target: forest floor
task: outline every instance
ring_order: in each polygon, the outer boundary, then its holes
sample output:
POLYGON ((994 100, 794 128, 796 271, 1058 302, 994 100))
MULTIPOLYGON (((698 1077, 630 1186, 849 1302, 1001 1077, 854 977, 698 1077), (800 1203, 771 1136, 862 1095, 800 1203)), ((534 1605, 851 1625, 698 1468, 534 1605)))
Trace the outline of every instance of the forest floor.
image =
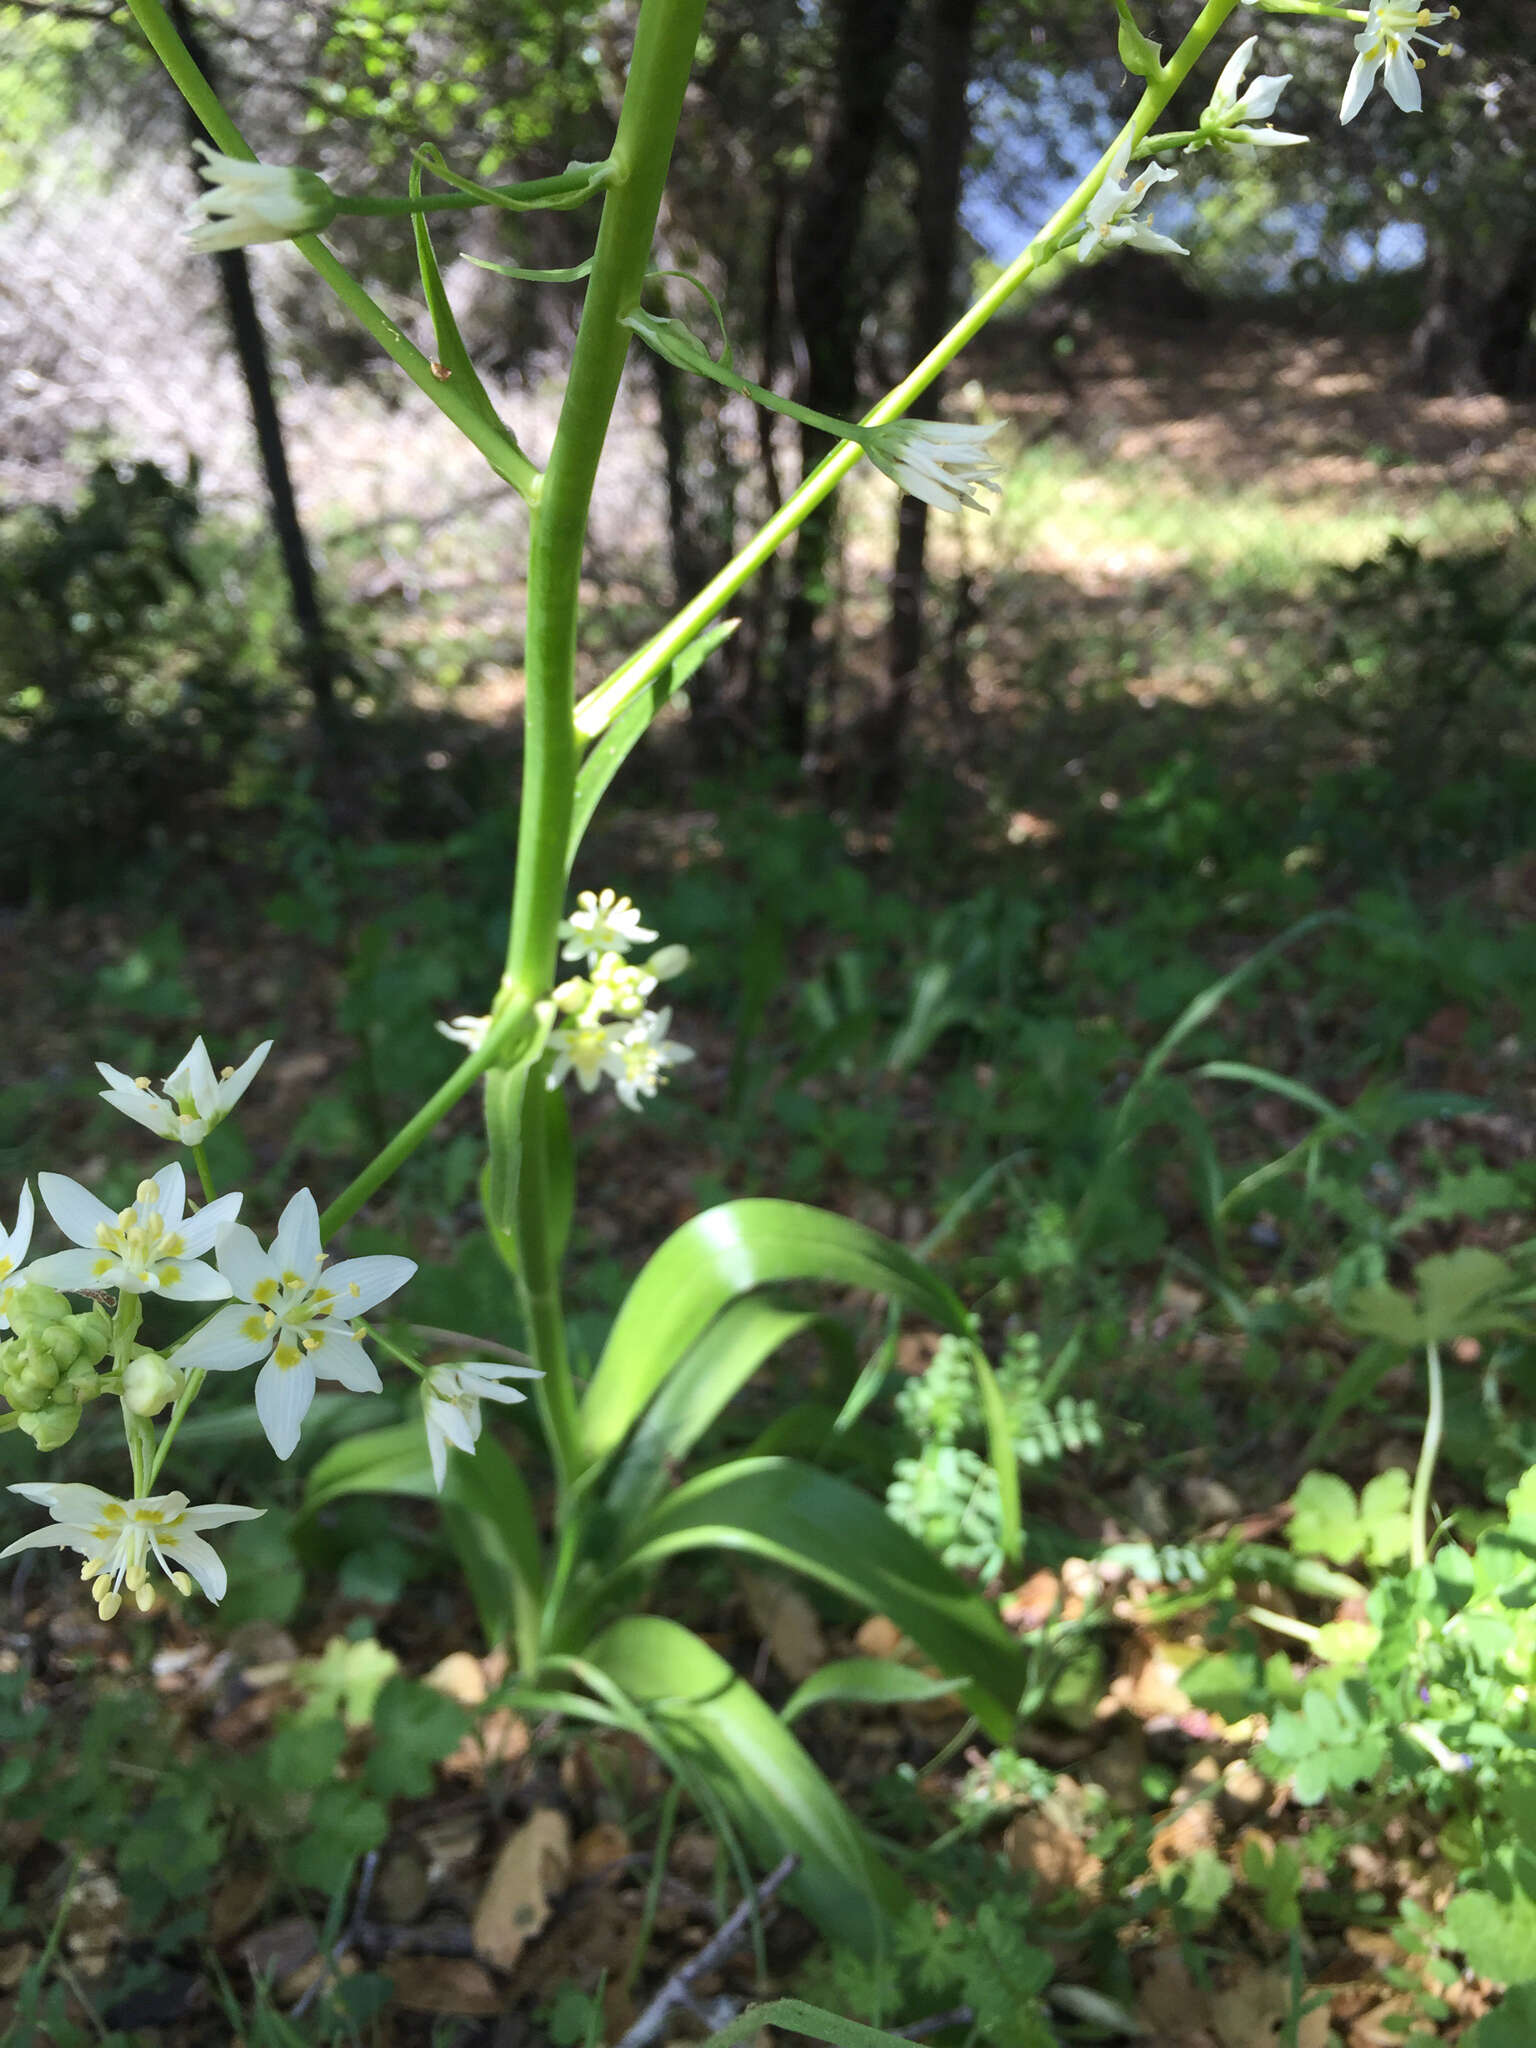
MULTIPOLYGON (((1421 1396, 1407 1360, 1333 1414, 1354 1345, 1329 1310, 1334 1277, 1469 1245, 1507 1249, 1536 1187, 1536 861, 1530 834, 1531 559, 1536 405, 1408 394, 1395 339, 1189 323, 1076 336, 1070 356, 1004 327, 963 366, 1022 451, 991 523, 938 523, 935 593, 963 648, 968 685, 918 708, 923 771, 892 812, 766 774, 690 780, 686 721, 669 719, 594 837, 592 881, 616 881, 697 958, 674 1025, 699 1049, 644 1131, 611 1102, 578 1104, 584 1198, 571 1255, 575 1354, 590 1358, 625 1285, 667 1231, 713 1200, 767 1191, 827 1204, 919 1246, 966 1202, 935 1254, 996 1338, 1081 1357, 1066 1386, 1097 1413, 1099 1441, 1046 1458, 1029 1488, 1025 1565, 991 1577, 1008 1623, 1064 1665, 1011 1750, 993 1753, 948 1701, 832 1716, 807 1739, 828 1774, 912 1852, 916 1884, 961 1918, 994 1892, 1067 1987, 1054 2022, 1177 2048, 1451 2039, 1490 2002, 1470 1970, 1436 1981, 1401 1937, 1414 1909, 1442 1913, 1457 1875, 1421 1805, 1305 1807, 1252 1766, 1261 1723, 1195 1703, 1180 1684, 1219 1626, 1169 1558, 1276 1540, 1328 1414, 1327 1464, 1357 1484, 1412 1464, 1421 1396), (1226 999, 1180 1052, 1160 1115, 1122 1145, 1114 1117, 1153 1049, 1201 990, 1305 918, 1329 918, 1226 999), (1303 1085, 1356 1121, 1347 1133, 1255 1074, 1303 1085)), ((423 1512, 371 1502, 300 1545, 237 1544, 217 1630, 177 1610, 148 1628, 98 1627, 62 1572, 18 1574, 0 1637, 0 1732, 19 1759, 0 1840, 19 1879, 0 1943, 0 1997, 52 1982, 38 2041, 225 2042, 217 1969, 247 2004, 261 1972, 285 2011, 303 2000, 340 1932, 371 2044, 576 2042, 596 1997, 611 2042, 718 1920, 723 1869, 696 1815, 669 1834, 664 1779, 637 1743, 509 1713, 423 1512), (343 1775, 366 1773, 373 1708, 395 1665, 478 1714, 477 1729, 390 1785, 388 1837, 349 1874, 328 1927, 315 1909, 332 1868, 293 1813, 272 1824, 274 1749, 317 1711, 346 1713, 343 1775)), ((432 1019, 483 1007, 511 827, 478 809, 512 758, 505 725, 520 696, 517 545, 460 514, 329 534, 330 562, 395 666, 426 659, 406 717, 381 711, 377 773, 431 781, 427 831, 338 839, 315 803, 211 819, 200 847, 160 850, 111 900, 7 918, 0 980, 11 1076, 0 1088, 0 1188, 46 1166, 121 1198, 146 1163, 93 1094, 92 1059, 159 1075, 202 1028, 222 1059, 272 1031, 279 1045, 214 1163, 261 1207, 301 1182, 327 1192, 447 1068, 432 1019)), ((349 1250, 407 1249, 426 1266, 413 1315, 516 1343, 504 1278, 472 1248, 480 1141, 466 1106, 350 1235, 349 1250)), ((724 1566, 660 1595, 778 1701, 831 1656, 906 1654, 890 1623, 724 1566)), ((833 725, 876 669, 890 497, 877 482, 852 493, 833 725)), ((1452 1401, 1443 1504, 1478 1504, 1533 1456, 1516 1397, 1493 1422, 1470 1373, 1452 1401)), ((187 1444, 188 1481, 270 1499, 271 1466, 233 1387, 187 1444)), ((590 671, 653 622, 663 580, 653 546, 635 563, 605 558, 590 671)), ((767 1984, 800 1986, 812 1932, 787 1909, 767 1927, 767 1984)), ((802 1389, 799 1360, 758 1380, 733 1428, 745 1439, 802 1389)), ((1311 1626, 1351 1614, 1266 1583, 1262 1605, 1311 1626)), ((747 1944, 694 1991, 744 2000, 755 1977, 747 1944)), ((251 2046, 346 2037, 248 2021, 251 2046)), ((916 1332, 897 1351, 898 1384, 932 1356, 916 1332)), ((6 1436, 3 1477, 31 1477, 30 1448, 6 1436)), ((270 1524, 287 1526, 300 1486, 285 1468, 270 1524)), ((340 1399, 317 1409, 317 1447, 345 1426, 340 1399)), ((829 2004, 857 1975, 817 1965, 829 2004)))

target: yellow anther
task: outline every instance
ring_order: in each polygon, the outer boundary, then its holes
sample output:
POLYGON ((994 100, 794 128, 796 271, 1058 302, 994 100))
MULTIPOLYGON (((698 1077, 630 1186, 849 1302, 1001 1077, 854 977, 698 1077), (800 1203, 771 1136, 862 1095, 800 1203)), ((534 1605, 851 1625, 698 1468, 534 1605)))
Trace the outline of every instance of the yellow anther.
POLYGON ((141 1203, 153 1204, 159 1200, 160 1191, 157 1183, 151 1179, 147 1179, 140 1182, 136 1190, 136 1200, 141 1203))
POLYGON ((232 1065, 227 1065, 220 1069, 219 1078, 226 1081, 233 1077, 235 1070, 232 1065))
POLYGON ((110 1575, 103 1570, 99 1570, 95 1576, 92 1588, 92 1597, 99 1603, 111 1588, 112 1583, 110 1575))
POLYGON ((151 1089, 151 1080, 146 1076, 135 1077, 133 1084, 136 1090, 147 1092, 151 1089))
POLYGON ((189 1596, 193 1589, 193 1583, 189 1574, 184 1571, 177 1571, 170 1574, 171 1582, 184 1597, 189 1596))
POLYGON ((266 1310, 262 1319, 263 1323, 264 1329, 269 1330, 277 1324, 277 1316, 272 1310, 266 1310))
POLYGON ((135 1598, 137 1606, 142 1613, 147 1613, 153 1608, 155 1601, 155 1591, 148 1583, 140 1585, 135 1592, 135 1598))
MULTIPOLYGON (((137 1223, 137 1214, 134 1208, 130 1207, 118 1212, 116 1220, 116 1230, 127 1231, 137 1223)), ((111 1245, 115 1234, 110 1225, 98 1224, 96 1233, 98 1244, 111 1245)))
POLYGON ((140 1563, 128 1567, 125 1573, 125 1581, 130 1591, 136 1592, 146 1583, 148 1575, 146 1567, 140 1563))
POLYGON ((304 1337, 302 1341, 302 1348, 307 1352, 313 1352, 321 1347, 323 1339, 312 1334, 304 1337))
POLYGON ((115 1592, 109 1592, 98 1597, 97 1601, 99 1618, 104 1622, 112 1620, 120 1610, 122 1605, 121 1596, 115 1592))

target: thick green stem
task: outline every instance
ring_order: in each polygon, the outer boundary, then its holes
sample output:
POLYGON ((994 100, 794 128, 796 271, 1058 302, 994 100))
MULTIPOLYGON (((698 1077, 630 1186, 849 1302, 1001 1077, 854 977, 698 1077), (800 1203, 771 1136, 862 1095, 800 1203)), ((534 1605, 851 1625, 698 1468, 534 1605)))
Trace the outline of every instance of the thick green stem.
POLYGON ((562 1490, 578 1475, 581 1460, 580 1431, 566 1345, 564 1317, 559 1291, 559 1257, 549 1229, 555 1206, 549 1181, 548 1096, 541 1068, 536 1065, 526 1075, 519 1125, 519 1147, 512 1221, 518 1254, 518 1286, 531 1355, 544 1376, 533 1388, 562 1490))
MULTIPOLYGON (((560 420, 530 527, 524 769, 506 979, 518 999, 530 1005, 544 997, 553 980, 579 749, 573 713, 580 580, 591 497, 630 339, 622 317, 639 303, 672 149, 706 0, 642 0, 625 96, 609 161, 612 167, 560 420)), ((540 1397, 563 1481, 573 1477, 577 1443, 575 1401, 567 1362, 556 1250, 551 1242, 540 1104, 532 1104, 533 1077, 522 1135, 513 1221, 530 1348, 541 1370, 540 1397)))
POLYGON ((704 0, 643 0, 623 106, 610 158, 615 182, 608 188, 559 424, 532 524, 528 577, 525 748, 516 885, 506 968, 511 985, 530 1002, 544 996, 552 980, 555 939, 566 882, 566 855, 578 753, 572 714, 579 588, 591 495, 630 339, 622 316, 638 304, 678 120, 703 13, 704 0))
POLYGON ((1425 1429, 1413 1485, 1410 1510, 1411 1528, 1410 1566, 1415 1570, 1429 1561, 1430 1492, 1443 1430, 1443 1376, 1437 1343, 1431 1341, 1426 1348, 1428 1399, 1425 1429))
MULTIPOLYGON (((316 235, 294 237, 294 245, 389 356, 483 455, 493 470, 532 504, 538 495, 539 473, 535 465, 482 415, 467 396, 434 378, 430 361, 401 332, 316 235)), ((159 0, 128 0, 130 12, 171 78, 218 148, 232 157, 255 162, 255 156, 186 49, 159 0)))
MULTIPOLYGON (((1240 1, 1209 0, 1157 81, 1147 87, 1129 121, 1101 160, 1012 263, 895 389, 869 412, 862 424, 873 427, 899 417, 1054 252, 1057 240, 1077 219, 1102 183, 1113 150, 1129 137, 1134 151, 1240 1)), ((674 660, 855 466, 862 452, 856 443, 843 441, 828 454, 763 528, 654 638, 583 699, 575 717, 579 734, 588 739, 603 731, 615 715, 674 660)))

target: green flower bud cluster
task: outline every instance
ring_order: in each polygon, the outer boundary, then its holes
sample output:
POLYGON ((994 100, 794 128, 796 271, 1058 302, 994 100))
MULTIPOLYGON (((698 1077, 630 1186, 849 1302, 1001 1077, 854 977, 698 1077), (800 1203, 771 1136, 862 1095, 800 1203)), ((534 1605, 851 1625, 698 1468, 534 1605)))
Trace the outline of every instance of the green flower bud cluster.
POLYGON ((0 1343, 0 1395, 17 1417, 17 1426, 32 1437, 40 1450, 54 1450, 69 1440, 78 1425, 81 1407, 105 1389, 96 1369, 111 1349, 111 1320, 103 1306, 75 1314, 63 1294, 34 1282, 8 1290, 4 1307, 14 1333, 10 1340, 0 1343))

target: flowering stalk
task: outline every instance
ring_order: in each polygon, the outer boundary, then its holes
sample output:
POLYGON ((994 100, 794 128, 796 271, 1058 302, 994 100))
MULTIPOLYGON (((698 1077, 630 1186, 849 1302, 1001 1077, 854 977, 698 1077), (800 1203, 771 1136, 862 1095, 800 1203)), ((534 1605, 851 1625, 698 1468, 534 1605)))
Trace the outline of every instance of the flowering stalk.
MULTIPOLYGON (((1102 158, 1013 261, 896 387, 866 414, 861 424, 867 428, 899 419, 1026 282, 1056 253, 1059 241, 1082 216, 1105 177, 1117 149, 1128 137, 1133 153, 1238 5, 1240 0, 1207 0, 1179 48, 1145 89, 1130 119, 1102 158)), ((763 527, 661 631, 584 698, 576 708, 577 730, 585 738, 596 737, 663 672, 853 469, 863 451, 846 440, 830 451, 763 527)))
MULTIPOLYGON (((531 503, 538 492, 539 472, 529 459, 490 424, 464 393, 433 378, 431 361, 415 348, 340 261, 311 233, 295 238, 294 245, 381 348, 485 457, 491 468, 531 503)), ((232 158, 255 162, 255 155, 194 61, 159 0, 127 0, 134 20, 217 148, 232 158)))

